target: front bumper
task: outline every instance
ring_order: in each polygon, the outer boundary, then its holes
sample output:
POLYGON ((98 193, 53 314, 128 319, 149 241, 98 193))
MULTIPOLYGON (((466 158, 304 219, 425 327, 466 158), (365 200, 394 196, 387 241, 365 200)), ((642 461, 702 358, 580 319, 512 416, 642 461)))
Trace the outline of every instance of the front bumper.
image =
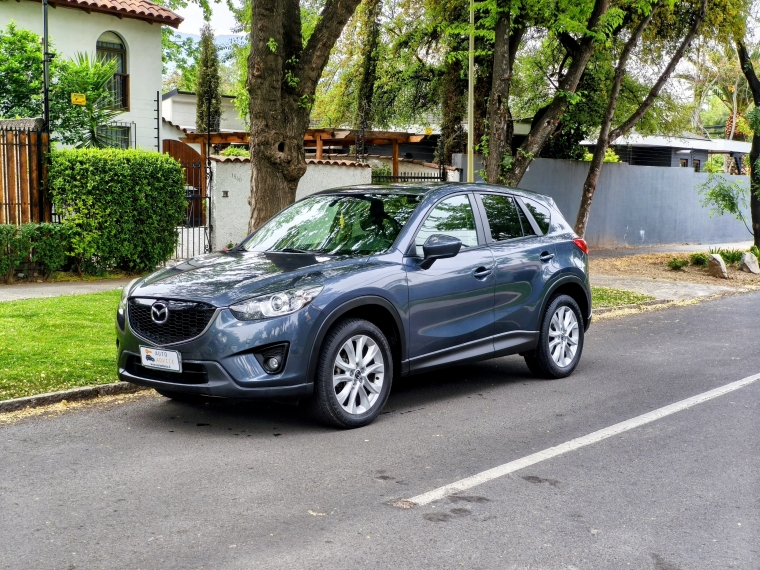
POLYGON ((310 340, 322 317, 321 311, 311 306, 291 315, 254 322, 238 321, 227 308, 219 310, 206 331, 199 337, 187 342, 159 347, 181 352, 183 367, 201 371, 195 374, 175 373, 147 369, 140 366, 140 345, 159 348, 156 344, 140 338, 130 329, 128 316, 124 332, 117 328, 118 376, 120 380, 160 390, 229 398, 307 398, 313 391, 313 384, 307 376, 308 364, 313 344, 310 340), (279 373, 271 374, 264 370, 254 354, 258 348, 281 342, 290 343, 285 365, 279 373))

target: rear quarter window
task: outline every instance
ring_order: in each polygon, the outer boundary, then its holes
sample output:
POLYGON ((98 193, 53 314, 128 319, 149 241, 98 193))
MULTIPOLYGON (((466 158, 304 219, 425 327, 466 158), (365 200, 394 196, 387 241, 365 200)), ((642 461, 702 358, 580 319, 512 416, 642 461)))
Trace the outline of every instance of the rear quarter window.
POLYGON ((549 208, 537 201, 525 198, 523 198, 523 201, 537 223, 543 234, 548 234, 551 224, 551 212, 549 208))

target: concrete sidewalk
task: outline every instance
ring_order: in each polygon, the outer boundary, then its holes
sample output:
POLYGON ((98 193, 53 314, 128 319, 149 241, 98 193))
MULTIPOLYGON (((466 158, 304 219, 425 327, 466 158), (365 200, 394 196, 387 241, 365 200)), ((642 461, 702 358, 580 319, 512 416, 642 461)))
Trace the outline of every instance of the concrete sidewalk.
POLYGON ((37 283, 23 283, 11 285, 0 285, 0 302, 37 298, 43 298, 94 293, 120 289, 132 280, 131 277, 126 279, 112 279, 99 281, 81 282, 37 283))
POLYGON ((659 279, 635 278, 591 274, 591 286, 605 287, 631 291, 653 297, 657 300, 684 300, 723 294, 745 292, 745 289, 716 285, 707 285, 696 283, 668 281, 659 279))

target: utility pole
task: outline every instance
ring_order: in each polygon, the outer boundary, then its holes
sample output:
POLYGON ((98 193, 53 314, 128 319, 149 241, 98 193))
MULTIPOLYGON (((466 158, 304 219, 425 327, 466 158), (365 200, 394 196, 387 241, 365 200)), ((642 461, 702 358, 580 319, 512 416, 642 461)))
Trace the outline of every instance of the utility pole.
POLYGON ((467 150, 468 154, 467 159, 467 182, 470 183, 474 182, 474 21, 474 0, 470 0, 470 23, 469 46, 468 100, 468 143, 467 150))
POLYGON ((48 50, 48 0, 42 0, 43 14, 43 113, 44 131, 49 132, 50 117, 49 96, 49 63, 52 58, 48 50))

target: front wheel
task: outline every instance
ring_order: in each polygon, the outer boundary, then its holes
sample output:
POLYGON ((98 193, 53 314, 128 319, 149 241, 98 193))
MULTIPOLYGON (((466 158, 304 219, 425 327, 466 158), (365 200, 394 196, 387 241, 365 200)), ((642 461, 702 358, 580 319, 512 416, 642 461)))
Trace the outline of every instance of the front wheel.
POLYGON ((329 425, 345 428, 355 428, 369 424, 379 415, 389 395, 393 373, 393 359, 389 343, 380 329, 370 322, 360 319, 347 319, 338 323, 326 337, 321 348, 315 379, 315 392, 310 403, 311 410, 316 419, 329 425))
POLYGON ((579 306, 572 297, 565 295, 560 295, 551 300, 543 317, 539 335, 538 346, 534 351, 524 357, 527 365, 534 376, 546 378, 561 378, 569 376, 575 369, 581 357, 584 340, 584 333, 582 316, 579 306))

